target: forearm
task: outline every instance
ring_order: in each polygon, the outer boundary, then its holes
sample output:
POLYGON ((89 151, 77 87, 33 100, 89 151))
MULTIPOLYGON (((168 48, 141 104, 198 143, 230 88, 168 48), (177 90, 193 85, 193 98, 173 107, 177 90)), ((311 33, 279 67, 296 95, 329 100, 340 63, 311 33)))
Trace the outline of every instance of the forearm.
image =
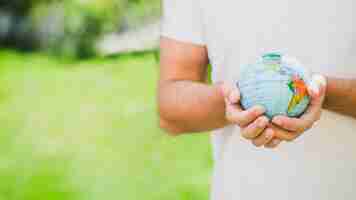
POLYGON ((324 104, 324 108, 346 115, 351 116, 356 118, 356 78, 354 79, 344 79, 328 77, 328 82, 325 102, 324 104))
POLYGON ((190 81, 168 81, 170 82, 161 83, 159 90, 159 110, 161 121, 161 127, 171 132, 180 133, 208 131, 226 126, 228 123, 225 118, 225 105, 222 92, 219 86, 215 85, 208 85, 203 83, 190 81))

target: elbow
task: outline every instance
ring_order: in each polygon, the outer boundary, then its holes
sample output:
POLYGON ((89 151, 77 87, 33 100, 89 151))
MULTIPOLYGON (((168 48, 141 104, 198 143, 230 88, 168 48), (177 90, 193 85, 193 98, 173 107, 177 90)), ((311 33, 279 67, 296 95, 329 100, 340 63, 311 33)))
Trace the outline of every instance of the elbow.
POLYGON ((161 129, 166 132, 169 136, 178 136, 184 134, 186 131, 182 128, 181 128, 175 123, 167 120, 161 117, 160 117, 159 121, 159 125, 160 129, 161 129))
POLYGON ((159 118, 159 127, 170 136, 178 136, 182 134, 186 133, 185 127, 184 129, 182 125, 182 124, 177 121, 179 121, 177 117, 174 113, 176 113, 171 108, 163 106, 162 104, 159 104, 159 108, 158 112, 159 118))
POLYGON ((158 102, 158 109, 159 127, 170 136, 178 136, 183 134, 187 132, 189 130, 186 130, 185 125, 180 122, 182 118, 175 106, 173 106, 169 98, 169 95, 160 95, 159 94, 157 104, 158 102))

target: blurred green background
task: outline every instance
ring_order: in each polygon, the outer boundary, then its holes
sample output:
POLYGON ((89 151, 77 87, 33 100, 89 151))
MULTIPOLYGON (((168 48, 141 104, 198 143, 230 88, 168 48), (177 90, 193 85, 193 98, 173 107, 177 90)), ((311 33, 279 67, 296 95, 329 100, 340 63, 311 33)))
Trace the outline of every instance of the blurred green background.
POLYGON ((37 0, 0 0, 0 148, 0 200, 87 200, 108 199, 183 200, 208 199, 209 182, 212 163, 209 139, 206 133, 175 138, 170 137, 158 128, 155 97, 156 83, 158 76, 158 68, 157 49, 143 47, 138 51, 125 51, 106 55, 97 50, 97 43, 107 34, 115 34, 118 38, 122 34, 132 33, 135 40, 135 31, 158 21, 160 13, 160 4, 159 0, 37 0))

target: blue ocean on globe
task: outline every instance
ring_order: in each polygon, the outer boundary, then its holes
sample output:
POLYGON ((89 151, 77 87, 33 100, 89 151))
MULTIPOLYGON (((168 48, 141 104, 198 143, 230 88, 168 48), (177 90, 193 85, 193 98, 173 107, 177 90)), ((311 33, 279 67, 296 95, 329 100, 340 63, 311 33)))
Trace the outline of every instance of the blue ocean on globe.
POLYGON ((248 109, 256 105, 262 105, 266 110, 265 116, 271 119, 275 116, 279 115, 283 115, 291 117, 298 117, 302 115, 308 107, 310 100, 307 91, 307 86, 310 79, 309 75, 305 68, 294 59, 283 55, 283 54, 273 52, 262 55, 255 63, 242 66, 241 70, 240 77, 237 83, 241 93, 241 104, 244 109, 248 109))

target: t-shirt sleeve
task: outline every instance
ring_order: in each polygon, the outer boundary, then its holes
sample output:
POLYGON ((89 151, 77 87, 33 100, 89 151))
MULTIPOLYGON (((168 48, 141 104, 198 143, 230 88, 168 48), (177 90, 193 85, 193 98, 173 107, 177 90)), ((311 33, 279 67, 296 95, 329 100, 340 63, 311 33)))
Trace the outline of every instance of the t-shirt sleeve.
POLYGON ((184 42, 187 42, 199 45, 204 45, 205 43, 203 35, 203 24, 200 7, 198 5, 198 0, 162 0, 162 6, 163 12, 161 26, 161 36, 167 37, 173 39, 184 42))

